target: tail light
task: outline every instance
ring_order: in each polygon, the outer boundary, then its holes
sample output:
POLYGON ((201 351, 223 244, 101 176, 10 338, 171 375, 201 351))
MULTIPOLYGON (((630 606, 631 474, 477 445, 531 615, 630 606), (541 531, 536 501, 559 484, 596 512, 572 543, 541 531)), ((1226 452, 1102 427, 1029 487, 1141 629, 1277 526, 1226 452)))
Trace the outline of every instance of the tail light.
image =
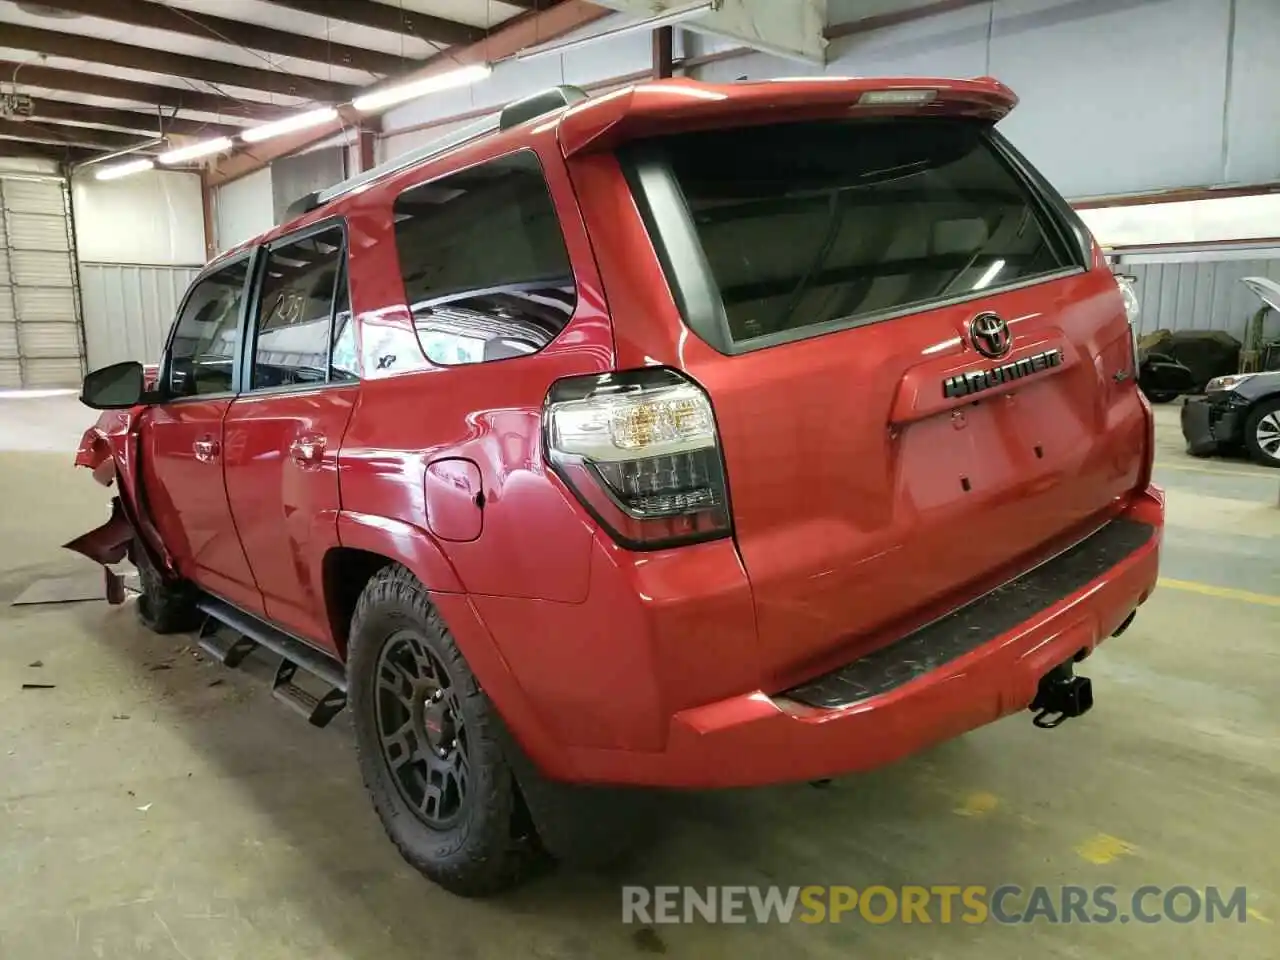
POLYGON ((544 410, 544 438, 550 465, 592 514, 621 545, 634 549, 655 549, 728 536, 731 531, 727 488, 711 401, 696 383, 666 367, 566 379, 556 382, 549 391, 544 410))

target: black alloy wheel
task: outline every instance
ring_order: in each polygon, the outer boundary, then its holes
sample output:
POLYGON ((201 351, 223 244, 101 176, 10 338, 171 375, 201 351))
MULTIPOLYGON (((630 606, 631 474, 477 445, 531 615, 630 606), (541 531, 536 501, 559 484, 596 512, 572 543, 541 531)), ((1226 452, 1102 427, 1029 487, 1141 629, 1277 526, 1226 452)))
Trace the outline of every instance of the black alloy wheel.
POLYGON ((468 800, 470 769, 466 727, 457 689, 442 663, 429 652, 422 637, 409 630, 400 630, 387 639, 379 658, 377 672, 376 714, 383 759, 402 798, 426 826, 440 831, 454 825, 468 800))

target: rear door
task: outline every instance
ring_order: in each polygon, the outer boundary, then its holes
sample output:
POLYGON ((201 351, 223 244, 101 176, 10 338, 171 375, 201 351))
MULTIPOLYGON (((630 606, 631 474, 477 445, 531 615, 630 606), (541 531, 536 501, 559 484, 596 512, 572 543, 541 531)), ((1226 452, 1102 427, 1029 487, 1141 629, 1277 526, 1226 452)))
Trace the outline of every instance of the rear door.
POLYGON ((331 222, 276 241, 264 250, 252 317, 253 338, 246 352, 245 390, 231 405, 225 420, 227 489, 233 515, 250 564, 263 595, 267 617, 300 637, 335 649, 325 609, 322 568, 324 554, 337 544, 337 516, 339 508, 338 452, 358 391, 358 378, 350 360, 355 354, 346 276, 344 227, 331 222))
POLYGON ((975 595, 981 585, 1022 570, 1055 541, 1089 528, 1140 482, 1146 453, 1144 412, 1133 383, 1130 338, 1120 292, 1061 206, 983 121, 902 118, 824 121, 682 133, 629 145, 620 151, 687 323, 701 342, 682 343, 677 361, 710 392, 721 434, 736 536, 756 601, 764 664, 778 683, 804 672, 837 650, 847 657, 975 595))
POLYGON ((168 400, 148 408, 142 426, 142 473, 147 511, 182 576, 248 610, 261 613, 261 599, 232 522, 223 475, 224 455, 223 419, 234 398, 237 382, 235 366, 251 256, 247 253, 198 280, 188 292, 170 340, 161 374, 168 400))

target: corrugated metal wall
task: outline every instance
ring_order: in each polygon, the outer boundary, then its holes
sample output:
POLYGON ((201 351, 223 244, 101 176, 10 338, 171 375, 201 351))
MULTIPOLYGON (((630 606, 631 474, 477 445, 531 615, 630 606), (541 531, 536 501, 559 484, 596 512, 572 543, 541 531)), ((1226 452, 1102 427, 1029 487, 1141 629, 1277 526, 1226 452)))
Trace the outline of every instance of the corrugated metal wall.
MULTIPOLYGON (((1246 324, 1261 306, 1261 301, 1239 279, 1248 276, 1264 276, 1280 282, 1280 258, 1267 259, 1239 259, 1193 262, 1120 263, 1119 271, 1135 277, 1141 308, 1139 327, 1143 334, 1160 329, 1203 329, 1224 330, 1238 339, 1243 339, 1246 324)), ((1267 331, 1280 336, 1280 319, 1273 316, 1268 319, 1267 331)))
POLYGON ((66 185, 58 178, 0 174, 0 323, 0 388, 68 386, 78 384, 83 374, 83 348, 66 185))
POLYGON ((196 266, 164 266, 81 263, 82 295, 89 369, 93 369, 124 360, 157 362, 183 294, 201 268, 196 266))

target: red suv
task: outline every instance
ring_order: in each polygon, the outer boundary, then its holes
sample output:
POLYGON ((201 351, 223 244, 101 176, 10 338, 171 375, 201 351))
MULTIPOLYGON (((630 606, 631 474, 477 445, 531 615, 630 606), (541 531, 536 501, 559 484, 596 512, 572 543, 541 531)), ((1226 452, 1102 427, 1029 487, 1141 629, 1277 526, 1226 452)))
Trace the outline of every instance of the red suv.
POLYGON ((302 201, 293 220, 211 262, 185 296, 153 385, 135 362, 102 369, 85 379, 84 403, 109 411, 85 437, 78 460, 118 487, 112 521, 71 545, 108 564, 129 556, 142 572, 138 615, 157 632, 194 629, 231 665, 258 643, 282 655, 278 691, 320 724, 350 701, 363 777, 389 834, 413 865, 454 892, 484 894, 514 882, 587 786, 722 787, 814 779, 876 767, 1030 706, 1043 727, 1087 711, 1093 691, 1071 666, 1126 626, 1156 584, 1164 498, 1151 483, 1152 416, 1138 388, 1126 303, 1099 250, 1070 208, 993 127, 1017 102, 1006 86, 987 80, 782 80, 720 87, 681 80, 642 84, 592 99, 566 87, 509 106, 500 117, 302 201))

